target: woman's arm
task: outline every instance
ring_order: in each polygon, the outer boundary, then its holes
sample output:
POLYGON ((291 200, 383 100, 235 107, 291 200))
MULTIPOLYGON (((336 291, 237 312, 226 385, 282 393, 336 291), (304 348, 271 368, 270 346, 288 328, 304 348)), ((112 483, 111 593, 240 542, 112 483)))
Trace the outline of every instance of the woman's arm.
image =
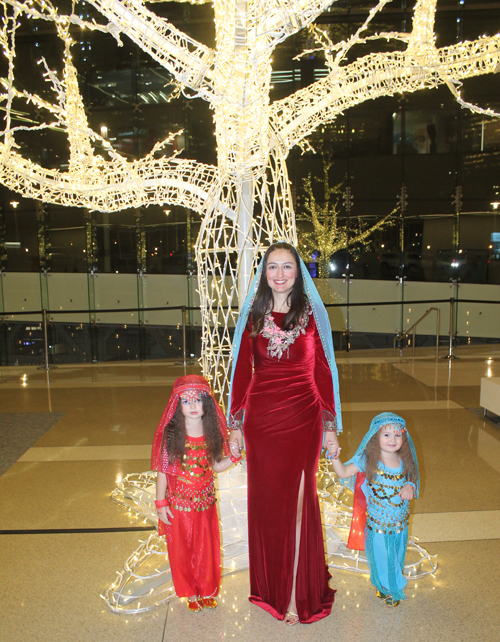
POLYGON ((314 328, 315 350, 315 356, 314 379, 318 392, 323 413, 323 423, 324 435, 323 446, 330 452, 338 449, 339 443, 337 433, 337 427, 332 375, 316 325, 314 328))
POLYGON ((231 405, 228 425, 230 432, 229 443, 231 451, 233 455, 239 456, 243 445, 242 428, 243 430, 243 419, 248 391, 253 375, 253 341, 249 335, 249 331, 246 327, 242 336, 231 389, 231 405))

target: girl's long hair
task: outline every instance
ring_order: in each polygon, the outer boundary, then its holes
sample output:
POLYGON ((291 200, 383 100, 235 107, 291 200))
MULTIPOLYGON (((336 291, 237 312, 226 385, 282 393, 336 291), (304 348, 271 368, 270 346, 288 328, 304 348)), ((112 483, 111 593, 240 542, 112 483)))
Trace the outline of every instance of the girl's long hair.
MULTIPOLYGON (((380 443, 380 429, 372 436, 367 445, 364 452, 365 458, 365 472, 367 480, 371 481, 376 475, 381 454, 380 443)), ((401 458, 403 465, 403 472, 407 481, 417 484, 417 472, 414 460, 410 448, 406 432, 403 432, 403 440, 401 448, 397 452, 401 458)))
MULTIPOLYGON (((208 458, 211 463, 221 461, 223 454, 223 447, 224 443, 222 435, 219 428, 219 422, 216 410, 215 402, 210 395, 202 395, 203 411, 203 434, 207 448, 208 458)), ((179 400, 175 411, 170 421, 164 428, 162 443, 162 450, 166 448, 168 455, 169 464, 173 464, 177 462, 181 463, 186 450, 186 440, 185 419, 182 413, 181 400, 179 400)))
POLYGON ((291 330, 297 325, 300 318, 304 313, 307 303, 301 269, 299 256, 296 249, 291 245, 285 242, 279 242, 270 246, 263 257, 263 261, 261 277, 251 312, 252 330, 251 328, 250 337, 254 337, 258 335, 262 329, 264 324, 264 318, 268 310, 273 304, 273 296, 272 291, 267 282, 267 265, 270 254, 276 250, 284 250, 290 252, 294 258, 298 271, 296 280, 288 298, 290 308, 283 319, 282 326, 282 330, 291 330))

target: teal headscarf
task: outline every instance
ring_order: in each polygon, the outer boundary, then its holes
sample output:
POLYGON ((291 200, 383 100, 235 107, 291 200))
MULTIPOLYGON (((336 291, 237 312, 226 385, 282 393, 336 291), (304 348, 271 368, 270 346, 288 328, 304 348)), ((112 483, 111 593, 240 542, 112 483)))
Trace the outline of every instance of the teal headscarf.
MULTIPOLYGON (((332 384, 334 396, 337 425, 337 433, 342 432, 341 404, 340 403, 338 373, 335 359, 331 328, 327 311, 312 279, 302 259, 299 257, 301 271, 306 295, 311 306, 315 321, 332 377, 332 384)), ((232 368, 228 400, 228 413, 231 407, 231 392, 242 336, 247 324, 249 316, 258 288, 262 274, 263 261, 261 261, 239 314, 232 345, 232 368)))
MULTIPOLYGON (((371 422, 370 427, 360 444, 353 458, 344 464, 347 465, 363 458, 366 447, 371 438, 384 426, 391 424, 406 432, 407 437, 409 444, 411 453, 415 464, 417 476, 415 498, 418 497, 420 486, 420 479, 417 458, 414 444, 410 435, 406 430, 406 423, 404 419, 395 413, 388 412, 384 412, 375 416, 371 422)), ((348 487, 354 492, 356 475, 346 479, 339 479, 340 483, 348 487)))

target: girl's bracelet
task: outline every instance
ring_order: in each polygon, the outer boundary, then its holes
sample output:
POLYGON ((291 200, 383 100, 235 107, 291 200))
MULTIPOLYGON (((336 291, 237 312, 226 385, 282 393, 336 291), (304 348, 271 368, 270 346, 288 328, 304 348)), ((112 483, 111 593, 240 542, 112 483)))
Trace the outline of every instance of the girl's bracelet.
POLYGON ((155 504, 156 508, 168 507, 168 501, 166 498, 162 500, 155 500, 155 504))
POLYGON ((407 481, 406 484, 407 484, 411 486, 412 486, 414 493, 416 493, 416 484, 410 481, 407 481))
POLYGON ((235 464, 240 462, 242 460, 242 456, 240 453, 239 457, 235 457, 232 453, 230 456, 230 461, 235 464))

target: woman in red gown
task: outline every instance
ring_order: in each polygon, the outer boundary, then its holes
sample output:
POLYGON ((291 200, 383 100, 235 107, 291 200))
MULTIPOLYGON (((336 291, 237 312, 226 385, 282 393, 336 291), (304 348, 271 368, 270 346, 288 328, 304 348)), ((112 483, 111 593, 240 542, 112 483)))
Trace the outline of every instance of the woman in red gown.
POLYGON ((322 445, 338 444, 336 414, 332 373, 312 310, 313 303, 305 292, 300 260, 293 245, 279 243, 271 246, 264 256, 260 280, 236 358, 231 389, 230 414, 231 430, 230 445, 236 455, 242 444, 240 427, 243 431, 246 451, 248 478, 248 512, 251 601, 289 624, 314 622, 330 614, 335 591, 330 588, 316 485, 316 473, 322 445))

